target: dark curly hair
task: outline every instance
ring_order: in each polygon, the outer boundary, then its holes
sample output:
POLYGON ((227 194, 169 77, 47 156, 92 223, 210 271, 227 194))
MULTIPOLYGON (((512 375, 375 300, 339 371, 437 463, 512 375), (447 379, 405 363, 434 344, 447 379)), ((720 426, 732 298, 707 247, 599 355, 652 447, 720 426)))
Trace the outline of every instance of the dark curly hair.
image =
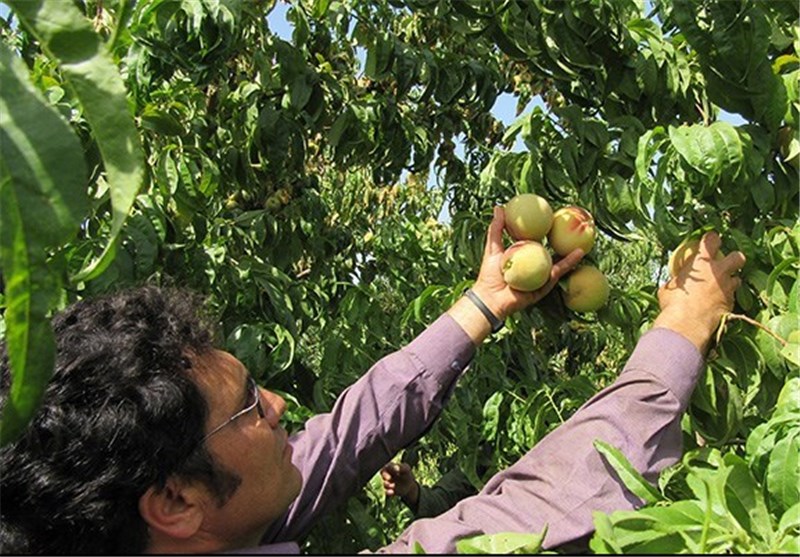
MULTIPOLYGON (((147 286, 99 298, 76 302, 52 320, 56 341, 55 372, 45 391, 41 407, 21 438, 0 449, 0 549, 3 553, 72 554, 142 553, 148 545, 147 527, 138 510, 139 497, 152 485, 162 489, 170 475, 206 482, 221 504, 237 489, 240 479, 215 464, 201 442, 208 409, 203 395, 190 376, 192 355, 201 355, 213 348, 211 329, 201 315, 199 299, 190 292, 147 286)), ((6 402, 11 380, 5 342, 0 347, 0 405, 6 402)))

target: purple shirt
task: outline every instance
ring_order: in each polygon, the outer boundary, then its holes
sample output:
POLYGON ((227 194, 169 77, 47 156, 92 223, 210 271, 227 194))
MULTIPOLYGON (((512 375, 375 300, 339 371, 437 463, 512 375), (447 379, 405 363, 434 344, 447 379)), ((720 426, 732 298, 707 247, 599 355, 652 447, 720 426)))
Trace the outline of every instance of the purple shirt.
MULTIPOLYGON (((676 462, 682 454, 680 421, 704 362, 696 348, 681 335, 666 329, 654 329, 643 335, 619 378, 589 401, 512 466, 493 476, 479 494, 463 500, 450 510, 434 518, 416 520, 395 542, 379 551, 389 553, 410 553, 418 541, 427 553, 454 553, 456 540, 466 536, 513 531, 533 534, 548 525, 544 548, 550 548, 581 539, 593 531, 592 512, 632 509, 642 502, 623 488, 591 443, 598 438, 618 447, 636 468, 653 482, 661 469, 676 462)), ((304 478, 302 490, 285 515, 270 526, 259 547, 237 553, 278 553, 299 552, 299 546, 292 542, 304 536, 323 513, 345 502, 404 447, 426 432, 441 411, 456 382, 476 350, 468 336, 446 313, 404 348, 385 357, 340 396, 331 412, 310 418, 303 431, 291 437, 293 460, 304 478)))

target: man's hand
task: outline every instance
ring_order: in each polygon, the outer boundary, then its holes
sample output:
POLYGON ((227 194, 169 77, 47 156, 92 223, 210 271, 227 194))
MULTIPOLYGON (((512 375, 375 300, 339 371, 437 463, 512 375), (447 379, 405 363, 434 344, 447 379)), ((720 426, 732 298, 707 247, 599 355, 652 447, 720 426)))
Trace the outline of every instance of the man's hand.
MULTIPOLYGON (((556 285, 561 277, 577 266, 584 254, 579 248, 575 250, 567 256, 554 263, 549 280, 544 286, 534 292, 525 292, 512 289, 504 280, 502 269, 502 262, 504 250, 503 235, 505 214, 503 207, 495 207, 492 221, 487 232, 485 248, 479 275, 472 290, 498 319, 503 320, 510 314, 537 302, 546 296, 556 285)), ((469 299, 462 297, 447 311, 472 340, 475 345, 479 345, 491 331, 490 323, 469 299)))
POLYGON ((381 476, 383 480, 383 486, 387 497, 399 496, 412 509, 416 508, 419 497, 419 484, 415 479, 412 471, 410 467, 407 463, 388 463, 381 471, 381 476))
POLYGON ((482 299, 498 318, 504 319, 510 314, 537 302, 546 296, 558 283, 559 279, 575 267, 580 261, 584 255, 581 249, 577 249, 565 257, 555 262, 552 268, 549 281, 545 285, 533 292, 524 292, 513 289, 507 285, 504 279, 502 269, 502 259, 505 248, 503 244, 503 236, 505 214, 503 207, 495 207, 492 221, 488 230, 483 258, 478 277, 473 287, 473 291, 482 299))
POLYGON ((722 316, 733 308, 735 290, 740 286, 741 280, 737 275, 745 263, 745 255, 738 251, 734 252, 719 260, 715 259, 721 243, 719 235, 715 232, 708 232, 701 238, 698 254, 683 266, 677 276, 660 288, 658 295, 661 312, 654 322, 654 327, 668 328, 684 336, 694 344, 703 355, 706 351, 711 338, 718 326, 722 316))

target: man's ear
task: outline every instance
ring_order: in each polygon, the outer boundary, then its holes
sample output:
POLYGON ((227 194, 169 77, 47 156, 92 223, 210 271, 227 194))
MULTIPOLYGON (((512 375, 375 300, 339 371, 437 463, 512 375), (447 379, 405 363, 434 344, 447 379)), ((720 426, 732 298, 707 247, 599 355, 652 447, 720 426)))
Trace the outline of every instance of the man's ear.
POLYGON ((191 537, 198 531, 202 524, 204 516, 203 496, 205 492, 192 482, 186 482, 171 476, 162 489, 152 486, 139 498, 139 510, 142 517, 151 529, 151 534, 155 537, 166 537, 178 539, 186 539, 191 537))

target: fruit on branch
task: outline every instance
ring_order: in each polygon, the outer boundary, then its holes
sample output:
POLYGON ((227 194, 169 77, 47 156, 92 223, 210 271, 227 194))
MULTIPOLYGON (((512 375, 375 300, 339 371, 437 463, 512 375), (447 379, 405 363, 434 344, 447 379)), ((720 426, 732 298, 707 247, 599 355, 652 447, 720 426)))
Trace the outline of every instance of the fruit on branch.
POLYGON ((547 234, 550 229, 553 219, 553 211, 547 200, 533 193, 526 193, 517 195, 507 202, 505 206, 505 225, 508 232, 515 241, 530 240, 540 242, 547 234))
POLYGON ((559 255, 566 256, 575 249, 581 248, 585 254, 591 250, 594 244, 596 236, 596 229, 593 217, 586 209, 576 206, 566 206, 555 212, 552 225, 548 235, 548 241, 551 248, 559 255))
POLYGON ((567 276, 564 294, 564 300, 567 307, 576 312, 590 312, 598 310, 607 303, 610 293, 609 283, 604 273, 594 266, 588 264, 579 266, 567 276))
MULTIPOLYGON (((670 255, 668 263, 668 270, 671 278, 678 276, 681 269, 699 253, 699 244, 700 240, 696 238, 686 238, 678 246, 670 255)), ((722 259, 726 255, 719 249, 714 259, 718 260, 722 259)))
POLYGON ((552 266, 552 260, 550 254, 539 242, 531 241, 520 241, 511 245, 504 253, 502 263, 502 269, 505 281, 512 288, 522 291, 533 291, 543 286, 549 279, 552 266))

